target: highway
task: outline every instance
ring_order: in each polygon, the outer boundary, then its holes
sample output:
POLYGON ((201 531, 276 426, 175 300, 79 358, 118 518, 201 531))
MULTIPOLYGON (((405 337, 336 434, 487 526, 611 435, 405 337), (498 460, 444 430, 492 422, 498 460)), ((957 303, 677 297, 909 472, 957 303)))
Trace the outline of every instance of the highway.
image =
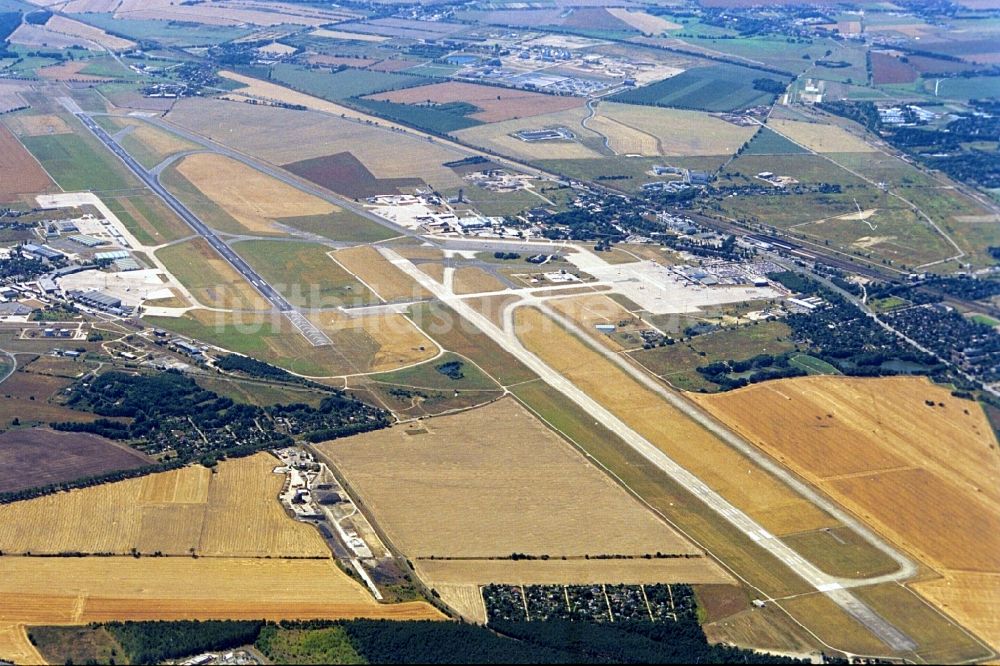
MULTIPOLYGON (((865 579, 843 579, 826 574, 693 474, 672 459, 603 406, 523 346, 513 330, 513 306, 505 309, 502 329, 443 285, 436 282, 412 263, 389 248, 379 248, 380 253, 395 266, 406 273, 434 296, 446 304, 534 372, 544 381, 570 399, 649 461, 700 499, 722 518, 734 526, 750 540, 775 557, 816 590, 826 596, 869 629, 893 650, 906 651, 916 647, 913 641, 858 599, 848 588, 910 578, 917 571, 912 562, 887 546, 880 546, 900 564, 900 569, 893 574, 865 579)), ((829 502, 817 497, 822 508, 833 508, 839 514, 844 514, 829 502)), ((719 435, 720 426, 713 424, 709 429, 719 435)), ((860 527, 857 522, 848 517, 850 527, 860 527)), ((662 388, 646 377, 659 393, 662 388)), ((724 438, 731 444, 735 435, 724 438)), ((684 413, 689 413, 691 406, 685 405, 684 413)), ((861 527, 862 537, 870 534, 861 527)), ((787 482, 787 474, 781 477, 787 482)))
POLYGON ((333 344, 330 338, 314 325, 228 245, 219 238, 217 234, 160 184, 155 175, 143 167, 133 158, 100 126, 71 100, 64 100, 64 105, 152 191, 159 197, 193 230, 210 244, 216 252, 250 283, 278 312, 282 313, 313 347, 333 344))

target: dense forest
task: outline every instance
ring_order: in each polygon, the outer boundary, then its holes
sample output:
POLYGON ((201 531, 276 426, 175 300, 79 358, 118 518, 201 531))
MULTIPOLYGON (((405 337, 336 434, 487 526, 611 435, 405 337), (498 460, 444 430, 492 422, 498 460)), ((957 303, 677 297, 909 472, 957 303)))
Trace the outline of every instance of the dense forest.
MULTIPOLYGON (((225 650, 252 645, 275 663, 319 664, 323 663, 448 664, 582 663, 587 664, 631 663, 801 663, 792 659, 709 643, 697 621, 687 618, 674 622, 627 621, 610 624, 556 620, 541 622, 497 622, 489 628, 454 622, 366 620, 340 621, 289 621, 277 623, 258 621, 171 621, 92 624, 95 636, 104 627, 131 663, 156 663, 210 651, 225 650)), ((72 632, 79 628, 44 628, 33 631, 40 637, 61 631, 72 632)), ((59 645, 58 641, 49 640, 46 644, 59 645)))

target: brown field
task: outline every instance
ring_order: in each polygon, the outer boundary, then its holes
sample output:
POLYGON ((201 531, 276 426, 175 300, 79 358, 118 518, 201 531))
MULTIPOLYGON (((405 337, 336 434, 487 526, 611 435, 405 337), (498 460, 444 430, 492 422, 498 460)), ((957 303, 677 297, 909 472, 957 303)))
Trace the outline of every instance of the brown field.
POLYGON ((807 148, 818 153, 829 153, 852 152, 856 153, 877 152, 875 147, 838 126, 798 121, 778 119, 770 119, 768 123, 768 127, 807 148))
POLYGON ((119 51, 131 48, 136 45, 132 41, 111 35, 100 29, 60 15, 54 15, 45 23, 45 28, 53 32, 63 34, 93 42, 104 48, 114 51, 119 51))
POLYGON ((2 622, 0 626, 0 658, 18 664, 42 664, 46 663, 41 655, 28 639, 25 626, 20 623, 2 622))
POLYGON ((379 605, 361 585, 341 572, 331 559, 305 560, 218 558, 40 558, 0 557, 0 621, 34 624, 78 624, 119 620, 226 619, 358 618, 415 619, 441 619, 440 613, 424 602, 379 605))
POLYGON ((439 283, 443 284, 444 282, 445 267, 443 264, 433 263, 423 263, 418 264, 418 268, 423 272, 439 283))
POLYGON ((799 626, 784 613, 772 604, 762 609, 748 609, 722 619, 710 621, 702 626, 710 643, 723 643, 765 651, 794 652, 802 654, 813 652, 816 646, 799 626))
POLYGON ((217 154, 199 153, 184 158, 177 166, 177 170, 211 200, 221 207, 249 231, 255 233, 276 233, 274 220, 287 217, 300 217, 329 214, 340 210, 330 203, 295 188, 232 159, 217 154))
POLYGON ((441 560, 419 559, 414 562, 417 572, 430 585, 459 585, 499 583, 528 585, 533 584, 588 584, 613 582, 628 584, 681 583, 728 583, 733 581, 726 572, 713 561, 704 557, 695 558, 586 560, 581 558, 569 560, 554 559, 547 560, 441 560))
POLYGON ((580 107, 584 102, 582 98, 575 97, 547 95, 528 91, 507 89, 462 82, 445 82, 371 95, 370 98, 404 104, 421 105, 427 104, 436 105, 454 102, 466 102, 477 107, 481 110, 469 115, 473 118, 488 123, 535 116, 580 107))
POLYGON ((358 331, 374 344, 370 354, 364 354, 354 350, 349 355, 356 364, 358 372, 386 372, 428 360, 434 357, 438 349, 436 344, 422 333, 412 322, 402 315, 392 314, 352 317, 336 313, 312 313, 309 317, 335 340, 346 331, 358 331))
POLYGON ((487 620, 485 605, 478 585, 437 584, 434 589, 439 593, 441 600, 464 617, 468 621, 481 624, 485 624, 487 620))
POLYGON ((347 197, 359 199, 382 195, 402 193, 404 189, 409 189, 424 186, 424 181, 416 177, 394 178, 377 178, 353 153, 343 152, 322 157, 304 160, 284 165, 285 169, 322 187, 347 197))
POLYGON ((26 372, 21 368, 0 385, 0 428, 9 428, 14 418, 18 418, 23 426, 35 424, 40 425, 56 421, 94 421, 98 416, 85 412, 79 412, 49 401, 55 394, 71 384, 69 379, 26 372))
POLYGON ((214 473, 200 466, 191 467, 0 506, 0 551, 7 553, 55 554, 65 552, 128 554, 133 548, 144 554, 190 555, 191 551, 203 556, 236 557, 326 557, 329 552, 317 530, 287 518, 277 498, 284 476, 271 473, 277 460, 266 453, 250 457, 224 461, 214 473))
POLYGON ((9 37, 9 41, 13 44, 30 47, 57 49, 71 48, 75 46, 81 46, 95 52, 101 49, 95 44, 84 44, 80 39, 52 32, 43 27, 26 23, 22 23, 9 37))
POLYGON ((662 398, 644 387, 629 375, 536 309, 520 308, 514 315, 521 341, 544 361, 615 414, 631 427, 752 517, 771 533, 781 535, 834 526, 836 521, 677 410, 662 398))
POLYGON ((0 435, 0 493, 53 484, 98 475, 117 470, 137 468, 152 462, 149 458, 137 451, 104 438, 86 433, 72 433, 55 431, 46 428, 7 431, 0 435))
POLYGON ((403 245, 393 245, 392 249, 402 257, 413 260, 418 260, 420 259, 438 261, 444 259, 444 254, 442 250, 436 247, 429 245, 403 245))
POLYGON ((616 18, 634 28, 644 33, 651 34, 658 34, 667 31, 681 28, 683 26, 657 16, 654 16, 642 11, 632 11, 622 8, 607 8, 607 12, 616 18))
POLYGON ((871 60, 873 81, 876 85, 910 83, 916 80, 918 73, 914 67, 907 63, 901 61, 899 57, 888 53, 874 52, 870 54, 871 60))
POLYGON ((50 179, 34 158, 22 147, 20 143, 7 128, 0 126, 0 202, 10 202, 16 200, 21 194, 34 194, 49 191, 54 187, 50 179))
POLYGON ((697 549, 656 518, 513 400, 506 399, 460 414, 423 420, 426 433, 410 434, 401 426, 318 445, 319 452, 330 458, 369 509, 389 539, 409 557, 504 557, 516 552, 557 557, 595 554, 698 553, 697 549))
POLYGON ((500 291, 508 288, 506 285, 493 275, 478 267, 465 266, 457 268, 454 273, 454 290, 456 294, 467 294, 500 291))
POLYGON ((178 280, 205 306, 212 307, 263 310, 269 309, 269 305, 237 271, 218 255, 212 247, 202 238, 197 238, 174 245, 168 246, 156 252, 157 256, 178 280))
POLYGON ((390 58, 379 62, 368 67, 368 69, 375 71, 388 72, 396 72, 408 69, 421 64, 420 61, 402 59, 400 58, 390 58))
POLYGON ((385 301, 414 300, 430 296, 418 283, 394 266, 374 248, 370 246, 359 246, 336 251, 332 255, 335 260, 365 283, 385 301))
POLYGON ((307 61, 311 64, 317 64, 333 66, 342 66, 364 69, 381 61, 375 59, 358 56, 336 56, 321 54, 308 55, 307 61))
POLYGON ((56 115, 45 115, 19 114, 6 119, 7 124, 13 132, 19 136, 35 136, 72 133, 72 129, 63 119, 56 115))
MULTIPOLYGON (((192 99, 179 101, 166 118, 172 122, 246 153, 279 165, 344 154, 353 155, 375 179, 419 178, 438 189, 460 188, 465 184, 461 177, 443 163, 466 157, 467 153, 451 150, 440 141, 430 142, 411 131, 407 134, 386 129, 396 126, 335 105, 317 104, 315 108, 328 113, 315 113, 205 99, 192 99), (363 122, 351 122, 352 117, 363 122)), ((277 85, 254 82, 265 86, 268 93, 274 95, 292 91, 277 85)))

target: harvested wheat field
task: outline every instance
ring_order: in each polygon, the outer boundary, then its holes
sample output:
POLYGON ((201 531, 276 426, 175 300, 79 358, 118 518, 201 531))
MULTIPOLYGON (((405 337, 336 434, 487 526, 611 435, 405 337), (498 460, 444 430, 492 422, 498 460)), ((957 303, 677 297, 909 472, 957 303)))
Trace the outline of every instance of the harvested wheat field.
POLYGON ((369 349, 345 349, 359 372, 385 372, 412 365, 431 359, 438 353, 438 346, 403 315, 393 314, 352 317, 338 312, 316 312, 309 315, 311 320, 335 340, 339 341, 343 336, 337 334, 347 331, 355 331, 372 344, 369 349))
POLYGON ((388 261, 373 246, 357 246, 351 248, 339 250, 333 253, 333 258, 348 271, 354 274, 382 299, 388 301, 425 299, 430 295, 415 281, 388 261))
POLYGON ((266 453, 249 457, 223 461, 215 472, 196 466, 0 506, 0 551, 7 554, 54 554, 68 552, 128 554, 134 549, 143 554, 189 555, 192 551, 203 556, 249 557, 325 557, 330 553, 317 531, 286 516, 277 498, 284 476, 272 473, 278 461, 266 453))
POLYGON ((28 639, 24 624, 9 622, 0 622, 0 660, 5 660, 17 664, 44 664, 45 662, 41 655, 28 639))
POLYGON ((768 123, 768 127, 810 150, 820 153, 837 153, 854 152, 861 153, 877 151, 875 147, 838 126, 824 124, 778 119, 770 119, 768 123))
POLYGON ((24 149, 16 138, 4 127, 0 125, 0 202, 9 202, 17 199, 18 195, 27 194, 35 194, 49 191, 53 186, 52 182, 33 156, 24 149))
POLYGON ((453 286, 455 294, 469 294, 500 291, 507 289, 507 285, 500 281, 497 277, 478 267, 465 266, 457 268, 454 273, 453 286))
MULTIPOLYGON (((450 149, 439 140, 431 142, 411 131, 390 131, 387 127, 397 127, 382 120, 368 117, 335 105, 328 109, 325 102, 315 107, 328 113, 307 112, 206 99, 186 99, 178 102, 166 117, 171 122, 241 151, 278 165, 304 162, 317 158, 351 154, 376 179, 412 178, 417 164, 422 179, 435 187, 445 189, 466 185, 458 173, 442 164, 468 156, 468 152, 450 149), (372 124, 348 119, 372 120, 372 124)), ((282 87, 250 79, 273 94, 292 91, 282 87)))
POLYGON ((123 118, 124 125, 130 125, 134 128, 123 138, 122 142, 126 148, 131 150, 130 143, 135 142, 143 149, 156 161, 161 161, 171 155, 185 151, 199 149, 199 146, 176 135, 160 129, 141 121, 129 118, 123 118))
POLYGON ((753 518, 771 533, 781 535, 834 526, 836 521, 720 440, 589 346, 535 308, 520 308, 514 313, 518 334, 523 344, 549 365, 616 415, 624 422, 753 518))
POLYGON ((596 584, 612 582, 627 584, 679 583, 696 584, 734 583, 733 579, 717 564, 706 557, 689 557, 691 558, 586 560, 582 558, 573 559, 527 560, 442 560, 418 559, 413 562, 422 579, 434 586, 500 583, 525 585, 546 584, 596 584))
POLYGON ((135 46, 135 43, 129 40, 111 35, 100 29, 60 15, 53 15, 46 23, 44 27, 48 30, 54 32, 80 38, 97 44, 101 47, 114 51, 119 51, 129 49, 135 46))
POLYGON ((199 153, 183 158, 176 169, 206 196, 221 207, 249 231, 256 233, 277 233, 274 221, 283 218, 330 214, 341 209, 321 199, 306 193, 230 158, 215 154, 199 153))
POLYGON ((984 640, 995 650, 1000 650, 1000 605, 996 604, 1000 596, 1000 574, 996 573, 948 572, 943 578, 912 584, 911 587, 939 608, 984 640))
POLYGON ((423 420, 424 433, 397 427, 317 445, 317 449, 335 464, 393 543, 409 557, 505 557, 515 552, 550 556, 595 554, 698 553, 697 549, 643 507, 516 402, 509 398, 459 414, 423 420))
POLYGON ((995 437, 985 415, 976 403, 953 397, 948 390, 923 378, 901 377, 869 379, 838 377, 808 377, 772 382, 713 396, 693 396, 702 406, 865 520, 888 539, 938 571, 944 578, 913 584, 917 591, 1000 648, 1000 615, 983 609, 987 598, 1000 596, 1000 491, 994 482, 1000 473, 995 437))
POLYGON ((332 559, 307 559, 303 560, 175 557, 169 558, 44 558, 0 557, 0 622, 22 622, 26 624, 75 624, 121 620, 232 619, 384 618, 389 619, 441 619, 439 612, 424 602, 377 604, 364 587, 340 571, 332 559))
POLYGON ((1000 573, 1000 491, 995 482, 1000 474, 995 438, 984 413, 976 403, 953 397, 948 390, 920 377, 898 377, 871 379, 835 377, 807 377, 768 383, 711 396, 692 395, 699 403, 764 450, 868 520, 900 546, 918 555, 933 567, 1000 573))
POLYGON ((89 64, 84 60, 78 61, 68 61, 38 69, 38 76, 44 79, 55 81, 98 82, 105 82, 112 81, 114 78, 107 76, 98 76, 80 73, 89 64))
POLYGON ((583 99, 578 97, 549 95, 522 90, 508 89, 461 82, 444 82, 381 93, 368 97, 373 99, 413 105, 437 105, 458 102, 464 102, 481 109, 468 116, 487 123, 536 116, 578 107, 584 104, 583 99))
POLYGON ((484 625, 487 621, 486 610, 479 585, 445 584, 438 584, 434 588, 438 593, 442 601, 468 621, 484 625))
POLYGON ((640 31, 647 34, 658 34, 666 31, 679 29, 683 26, 658 16, 655 16, 642 11, 633 11, 622 8, 607 8, 607 12, 619 20, 640 31))
POLYGON ((699 156, 728 155, 733 153, 754 135, 755 128, 736 125, 702 112, 631 105, 605 102, 597 106, 597 114, 587 124, 589 128, 606 136, 612 148, 619 153, 649 156, 699 156))

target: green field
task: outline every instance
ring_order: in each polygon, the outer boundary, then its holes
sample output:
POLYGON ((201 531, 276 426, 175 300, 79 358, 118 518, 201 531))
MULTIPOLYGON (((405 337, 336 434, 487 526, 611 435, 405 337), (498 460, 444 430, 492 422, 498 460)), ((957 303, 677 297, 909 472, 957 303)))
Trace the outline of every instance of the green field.
POLYGON ((754 137, 747 146, 742 155, 802 154, 807 152, 805 149, 782 136, 765 127, 763 127, 754 137))
POLYGON ((789 359, 792 366, 800 368, 810 374, 830 374, 834 375, 841 374, 839 370, 827 362, 807 354, 796 354, 789 359))
POLYGON ((248 262, 273 286, 295 305, 314 308, 372 304, 379 301, 367 287, 329 257, 330 248, 320 244, 295 241, 250 240, 233 243, 232 248, 248 262))
POLYGON ((72 192, 87 190, 98 191, 121 190, 137 187, 139 183, 126 173, 123 166, 93 140, 76 134, 61 134, 29 137, 21 137, 24 144, 63 190, 72 192))
POLYGON ((138 193, 117 197, 102 197, 103 201, 138 240, 145 245, 158 245, 192 235, 193 231, 185 224, 157 197, 150 193, 138 193))
POLYGON ((334 101, 428 83, 426 78, 411 75, 354 69, 346 69, 333 73, 327 70, 313 70, 283 63, 274 66, 271 70, 272 81, 283 83, 294 89, 326 99, 334 101))
POLYGON ((712 392, 719 389, 717 385, 705 379, 695 368, 717 361, 749 359, 759 354, 779 354, 794 350, 796 346, 791 340, 791 331, 785 323, 777 321, 745 325, 735 328, 727 328, 694 337, 686 342, 680 341, 672 345, 631 352, 630 356, 653 373, 681 390, 712 392))
POLYGON ((117 18, 109 13, 89 13, 79 18, 90 24, 134 40, 155 41, 168 46, 201 46, 220 43, 243 37, 254 31, 250 28, 218 26, 180 21, 146 20, 133 20, 117 18))
POLYGON ((210 316, 202 321, 188 314, 183 317, 145 317, 144 321, 150 326, 170 331, 267 362, 295 373, 316 377, 341 375, 364 370, 364 359, 373 355, 378 349, 363 331, 341 331, 329 336, 334 340, 334 344, 316 348, 309 343, 283 317, 247 315, 238 320, 221 313, 217 320, 210 316))
POLYGON ((387 228, 348 210, 343 210, 329 215, 316 215, 299 217, 281 218, 276 221, 282 224, 309 233, 325 237, 333 240, 349 242, 370 243, 388 239, 397 235, 387 228))
POLYGON ((994 318, 987 315, 981 314, 974 314, 969 317, 974 322, 988 326, 995 327, 1000 325, 1000 321, 994 318))
POLYGON ((387 101, 361 98, 354 102, 376 115, 434 133, 443 134, 483 124, 468 115, 477 111, 477 107, 467 104, 449 104, 433 106, 400 104, 387 101))
POLYGON ((393 372, 374 375, 370 379, 381 383, 413 388, 422 388, 439 390, 486 391, 497 391, 500 387, 494 380, 485 374, 466 358, 450 352, 445 352, 442 356, 418 365, 393 372), (454 378, 443 373, 439 368, 446 369, 446 364, 460 364, 459 368, 460 378, 454 378))
POLYGON ((363 664, 367 663, 357 652, 352 645, 349 637, 342 627, 333 627, 311 630, 289 629, 280 629, 274 626, 267 626, 261 632, 255 645, 272 663, 299 664, 363 664))
POLYGON ((619 102, 722 112, 734 111, 752 106, 772 103, 774 95, 754 89, 752 80, 760 78, 781 78, 777 75, 758 70, 726 64, 691 68, 673 77, 642 87, 617 94, 612 99, 619 102))

